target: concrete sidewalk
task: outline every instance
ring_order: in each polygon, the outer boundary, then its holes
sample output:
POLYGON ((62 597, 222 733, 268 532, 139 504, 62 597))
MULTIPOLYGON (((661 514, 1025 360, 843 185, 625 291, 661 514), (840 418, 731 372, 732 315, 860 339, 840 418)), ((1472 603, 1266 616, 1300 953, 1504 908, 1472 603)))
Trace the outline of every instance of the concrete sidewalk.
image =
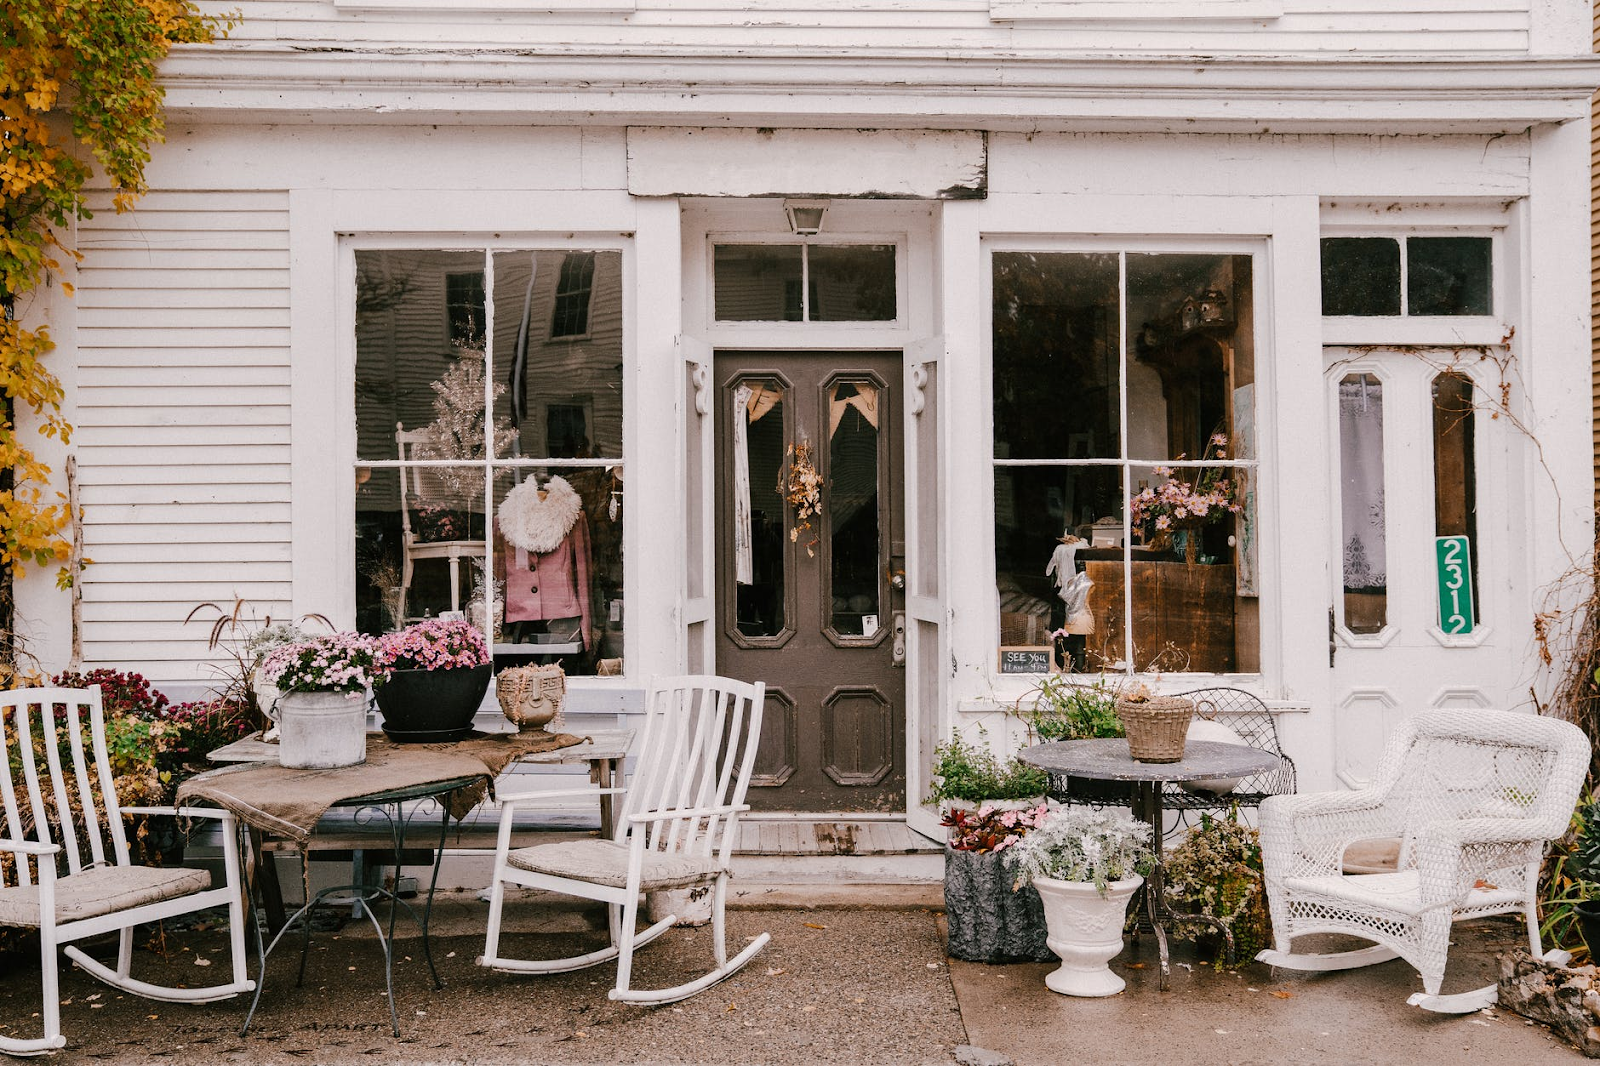
MULTIPOLYGON (((403 1066, 438 1063, 577 1063, 947 1066, 958 1061, 1043 1066, 1075 1062, 1221 1064, 1576 1063, 1582 1057, 1543 1030, 1506 1013, 1440 1017, 1406 1006, 1405 997, 1421 985, 1399 961, 1352 974, 1277 976, 1255 964, 1231 974, 1200 965, 1188 945, 1178 945, 1171 992, 1158 992, 1154 939, 1146 936, 1112 964, 1129 982, 1125 993, 1107 1000, 1068 1000, 1044 988, 1045 965, 983 966, 946 960, 936 889, 908 887, 886 896, 766 887, 729 915, 732 944, 769 930, 774 941, 744 972, 675 1007, 643 1009, 612 1004, 604 995, 615 974, 610 967, 542 977, 501 976, 476 967, 486 906, 467 893, 440 899, 432 944, 444 989, 431 988, 415 932, 399 928, 395 987, 403 1036, 390 1036, 380 956, 369 925, 313 934, 305 985, 295 987, 299 943, 288 937, 271 959, 260 1009, 250 1036, 239 1036, 247 1000, 195 1006, 151 1002, 118 994, 74 970, 64 973, 63 1027, 70 1043, 58 1063, 391 1063, 403 1066)), ((507 909, 514 950, 545 958, 591 949, 603 934, 603 911, 535 897, 507 909)), ((222 932, 212 929, 168 933, 163 954, 139 951, 134 974, 153 980, 211 984, 226 959, 222 932)), ((646 988, 684 981, 710 962, 708 929, 672 931, 638 955, 636 983, 646 988)), ((1513 923, 1461 926, 1447 992, 1490 981, 1496 952, 1518 942, 1513 923)), ((23 1035, 37 1030, 38 965, 13 955, 11 972, 0 979, 0 1023, 23 1035)))

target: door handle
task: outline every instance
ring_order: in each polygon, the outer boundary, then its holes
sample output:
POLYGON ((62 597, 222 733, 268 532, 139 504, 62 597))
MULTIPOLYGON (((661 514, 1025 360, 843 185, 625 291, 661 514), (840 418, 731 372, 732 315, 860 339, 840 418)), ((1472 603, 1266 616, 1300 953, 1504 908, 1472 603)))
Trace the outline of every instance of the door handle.
POLYGON ((906 634, 906 620, 904 611, 896 611, 893 615, 893 628, 891 666, 904 668, 906 662, 907 649, 906 634))

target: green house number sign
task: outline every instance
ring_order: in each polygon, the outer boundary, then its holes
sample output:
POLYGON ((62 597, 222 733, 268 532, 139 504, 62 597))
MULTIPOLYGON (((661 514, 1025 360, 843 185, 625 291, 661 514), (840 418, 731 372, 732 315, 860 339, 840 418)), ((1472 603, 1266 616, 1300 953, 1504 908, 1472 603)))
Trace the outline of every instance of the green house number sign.
POLYGON ((1470 542, 1466 536, 1436 536, 1436 552, 1439 626, 1446 635, 1470 634, 1474 627, 1475 612, 1472 591, 1470 556, 1470 542))

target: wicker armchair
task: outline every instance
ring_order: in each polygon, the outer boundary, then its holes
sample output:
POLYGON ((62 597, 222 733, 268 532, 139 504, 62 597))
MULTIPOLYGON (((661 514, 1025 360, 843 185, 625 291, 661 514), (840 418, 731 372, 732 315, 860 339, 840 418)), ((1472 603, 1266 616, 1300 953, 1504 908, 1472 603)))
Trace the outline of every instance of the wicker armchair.
POLYGON ((1591 756, 1585 734, 1569 723, 1529 714, 1499 711, 1428 711, 1406 720, 1391 738, 1370 789, 1268 798, 1261 806, 1261 843, 1276 947, 1258 954, 1259 961, 1292 969, 1323 971, 1354 968, 1402 957, 1421 973, 1425 991, 1409 997, 1409 1004, 1444 1013, 1465 1013, 1496 1002, 1496 985, 1453 995, 1440 995, 1453 921, 1499 914, 1524 914, 1533 956, 1543 958, 1537 915, 1537 880, 1545 844, 1566 832, 1591 756), (1354 843, 1376 838, 1400 840, 1398 869, 1392 873, 1349 875, 1342 872, 1344 852, 1354 843), (1335 954, 1295 954, 1290 947, 1295 937, 1328 932, 1353 935, 1372 942, 1374 946, 1335 954))

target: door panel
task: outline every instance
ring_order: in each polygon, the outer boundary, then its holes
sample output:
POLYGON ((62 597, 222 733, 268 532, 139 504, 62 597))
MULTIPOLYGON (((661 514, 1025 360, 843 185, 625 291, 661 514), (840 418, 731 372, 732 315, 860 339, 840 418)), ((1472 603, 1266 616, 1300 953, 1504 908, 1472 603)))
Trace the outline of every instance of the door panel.
POLYGON ((904 607, 892 575, 903 569, 902 450, 898 393, 901 359, 899 353, 718 353, 714 361, 716 425, 717 669, 725 675, 768 682, 769 704, 749 800, 757 809, 826 810, 905 810, 905 671, 894 663, 894 615, 904 607))

